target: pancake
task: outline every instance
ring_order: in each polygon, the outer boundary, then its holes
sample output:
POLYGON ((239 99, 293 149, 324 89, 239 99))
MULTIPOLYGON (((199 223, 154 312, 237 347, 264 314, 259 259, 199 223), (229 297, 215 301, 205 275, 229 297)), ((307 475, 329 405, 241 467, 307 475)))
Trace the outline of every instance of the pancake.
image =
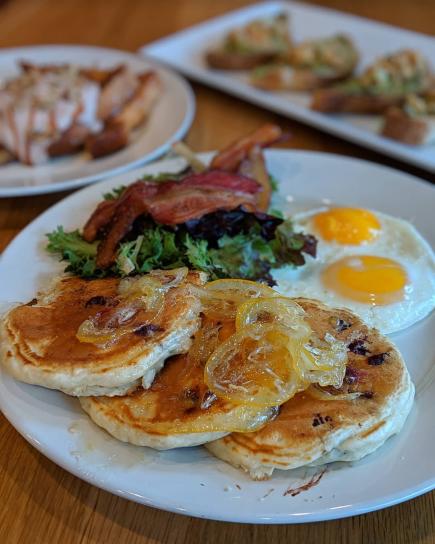
MULTIPOLYGON (((414 388, 402 357, 393 344, 375 329, 369 328, 354 314, 344 309, 330 309, 319 302, 306 299, 295 299, 305 310, 312 329, 323 338, 326 332, 347 343, 349 348, 345 379, 341 393, 359 392, 360 396, 352 400, 322 400, 308 390, 298 394, 280 407, 280 414, 260 430, 252 433, 234 433, 205 445, 212 454, 236 467, 244 469, 254 479, 261 480, 270 477, 274 469, 291 469, 307 465, 311 466, 337 461, 355 461, 377 449, 391 436, 400 431, 411 409, 414 396, 414 388)), ((329 390, 331 394, 338 391, 329 390)))
POLYGON ((128 320, 129 332, 103 347, 87 342, 80 342, 75 335, 83 322, 105 312, 121 312, 122 304, 117 297, 120 280, 115 278, 88 280, 72 277, 64 277, 48 292, 28 304, 16 307, 7 313, 0 327, 0 355, 3 367, 9 374, 21 381, 63 391, 68 394, 77 396, 96 395, 121 395, 134 390, 142 383, 147 388, 168 357, 188 351, 191 343, 191 337, 199 327, 200 302, 189 290, 189 283, 204 283, 203 273, 190 272, 180 284, 167 290, 162 306, 151 323, 146 309, 140 309, 128 320))
MULTIPOLYGON (((102 427, 117 439, 137 445, 150 447, 161 450, 199 445, 224 436, 235 430, 252 431, 262 426, 278 412, 276 408, 261 408, 236 405, 219 398, 209 391, 204 381, 204 365, 208 353, 213 350, 213 337, 202 329, 197 335, 189 354, 177 356, 167 361, 149 389, 140 389, 129 395, 122 397, 88 397, 80 399, 81 405, 95 423, 102 427)), ((218 332, 220 338, 233 332, 227 325, 218 332)))

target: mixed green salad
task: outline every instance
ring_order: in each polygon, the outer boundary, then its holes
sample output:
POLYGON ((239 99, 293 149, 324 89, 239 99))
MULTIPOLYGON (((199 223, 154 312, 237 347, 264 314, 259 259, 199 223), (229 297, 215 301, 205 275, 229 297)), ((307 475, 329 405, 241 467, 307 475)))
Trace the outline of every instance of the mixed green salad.
MULTIPOLYGON (((143 216, 135 221, 133 227, 119 245, 114 264, 104 269, 97 267, 97 252, 100 241, 86 242, 79 230, 67 232, 60 226, 48 235, 47 250, 67 263, 65 271, 84 278, 100 278, 110 276, 123 276, 146 273, 153 269, 168 269, 184 266, 207 272, 210 279, 227 278, 242 278, 274 283, 270 271, 283 265, 302 266, 305 262, 305 255, 315 256, 316 240, 313 236, 294 232, 291 221, 282 217, 278 212, 261 213, 246 211, 242 206, 230 211, 219 210, 174 226, 158 224, 150 216, 143 216)), ((107 200, 117 199, 124 191, 125 187, 120 187, 103 196, 107 200)), ((167 173, 146 180, 161 181, 168 178, 167 173)), ((276 183, 273 179, 271 186, 276 189, 276 183)))

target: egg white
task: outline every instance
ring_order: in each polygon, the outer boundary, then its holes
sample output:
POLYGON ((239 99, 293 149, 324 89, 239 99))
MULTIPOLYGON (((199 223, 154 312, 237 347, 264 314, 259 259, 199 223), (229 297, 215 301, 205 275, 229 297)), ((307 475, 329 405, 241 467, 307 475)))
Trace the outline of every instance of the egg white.
POLYGON ((313 226, 313 216, 327 208, 320 208, 292 216, 295 230, 313 234, 318 238, 318 247, 316 260, 308 257, 306 265, 298 269, 284 267, 273 271, 273 276, 277 284, 276 289, 283 295, 293 297, 298 296, 317 299, 331 306, 342 306, 354 311, 369 325, 375 327, 385 334, 397 332, 410 326, 427 316, 435 307, 435 255, 427 242, 409 222, 378 212, 372 212, 378 219, 381 225, 380 233, 371 241, 358 245, 344 245, 323 240, 319 232, 313 226), (348 255, 371 255, 393 259, 404 268, 410 280, 410 284, 405 289, 405 296, 403 300, 388 305, 376 306, 352 300, 326 288, 323 284, 321 274, 325 267, 348 255))

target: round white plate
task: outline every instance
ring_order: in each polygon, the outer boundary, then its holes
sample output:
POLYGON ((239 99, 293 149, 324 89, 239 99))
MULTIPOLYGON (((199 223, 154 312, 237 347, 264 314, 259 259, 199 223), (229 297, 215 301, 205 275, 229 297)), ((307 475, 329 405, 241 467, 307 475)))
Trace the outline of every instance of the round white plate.
MULTIPOLYGON (((359 462, 351 464, 337 463, 330 466, 318 485, 293 497, 285 491, 306 482, 317 470, 276 471, 270 481, 252 482, 245 474, 210 456, 204 448, 182 449, 162 453, 118 442, 94 425, 80 409, 78 401, 61 393, 19 383, 4 374, 0 375, 0 405, 4 414, 19 432, 42 453, 75 475, 111 492, 141 503, 176 512, 213 519, 257 523, 294 523, 338 518, 375 510, 412 498, 435 487, 435 433, 433 421, 433 399, 435 395, 435 370, 433 348, 434 315, 393 337, 405 357, 417 389, 415 406, 402 433, 390 440, 378 451, 359 462)), ((435 189, 428 184, 408 175, 367 162, 328 154, 294 151, 271 150, 266 152, 269 168, 281 183, 273 205, 292 210, 321 204, 326 198, 334 203, 371 208, 410 220, 430 242, 435 243, 433 224, 435 189)), ((1 298, 7 302, 28 301, 62 269, 62 265, 44 252, 44 234, 62 224, 67 229, 80 227, 104 192, 123 183, 132 182, 145 172, 156 173, 180 168, 183 163, 178 160, 166 160, 87 188, 70 196, 47 211, 20 233, 5 251, 0 261, 1 298)))
POLYGON ((48 164, 37 166, 29 166, 18 163, 11 163, 0 167, 0 197, 22 196, 40 194, 77 188, 108 176, 112 176, 155 159, 167 151, 172 143, 182 138, 191 125, 195 110, 195 99, 190 86, 183 78, 172 71, 153 62, 128 52, 112 49, 89 46, 51 45, 4 49, 0 52, 0 81, 10 78, 17 74, 17 61, 24 60, 39 64, 56 63, 71 63, 86 66, 111 67, 124 62, 137 73, 152 68, 157 71, 163 83, 163 92, 145 125, 132 133, 131 142, 126 148, 108 156, 97 159, 91 159, 82 153, 51 160, 48 164))

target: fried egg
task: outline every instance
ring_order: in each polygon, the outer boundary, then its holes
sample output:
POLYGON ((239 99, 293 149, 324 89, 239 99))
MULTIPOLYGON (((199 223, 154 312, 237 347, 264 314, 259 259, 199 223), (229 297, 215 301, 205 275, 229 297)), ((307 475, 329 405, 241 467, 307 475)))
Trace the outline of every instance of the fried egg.
POLYGON ((410 222, 378 212, 363 209, 344 207, 332 207, 315 209, 293 216, 295 229, 316 235, 318 242, 317 259, 310 259, 305 266, 297 270, 287 267, 274 271, 273 276, 277 283, 277 290, 286 296, 299 296, 317 299, 329 305, 347 307, 363 318, 368 325, 378 328, 382 333, 393 333, 408 327, 427 316, 435 306, 435 256, 430 246, 410 222))

